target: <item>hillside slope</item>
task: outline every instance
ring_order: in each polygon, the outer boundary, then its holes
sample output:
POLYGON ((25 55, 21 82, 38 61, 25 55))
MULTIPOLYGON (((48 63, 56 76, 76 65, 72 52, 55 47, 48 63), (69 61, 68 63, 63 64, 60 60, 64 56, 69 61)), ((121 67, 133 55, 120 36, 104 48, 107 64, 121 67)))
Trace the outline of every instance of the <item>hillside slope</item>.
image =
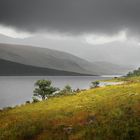
POLYGON ((96 61, 101 61, 108 62, 113 64, 124 65, 135 68, 139 66, 140 65, 139 62, 140 57, 139 52, 140 52, 140 48, 138 44, 130 41, 131 42, 118 42, 114 41, 114 42, 96 45, 92 44, 89 44, 77 38, 69 40, 63 40, 59 39, 54 41, 54 39, 50 39, 46 37, 40 35, 32 36, 28 38, 21 39, 17 38, 13 38, 0 34, 0 42, 11 44, 17 44, 37 46, 41 46, 46 48, 55 49, 61 51, 67 52, 72 54, 81 58, 83 58, 93 63, 96 61), (58 46, 59 43, 59 48, 58 46))
POLYGON ((28 46, 18 45, 0 44, 0 58, 3 59, 19 63, 29 65, 40 67, 55 69, 59 70, 70 71, 80 73, 89 73, 88 71, 84 69, 81 65, 86 64, 88 64, 88 61, 86 61, 70 54, 57 51, 49 49, 43 48, 34 47, 28 46))
POLYGON ((98 68, 98 72, 102 74, 112 75, 110 74, 114 75, 117 74, 115 75, 119 74, 121 75, 125 74, 134 69, 132 66, 127 67, 129 66, 127 66, 119 65, 103 61, 97 61, 93 63, 94 67, 97 68, 98 68))
POLYGON ((46 101, 33 104, 29 104, 21 107, 17 107, 11 110, 5 110, 0 113, 0 139, 3 140, 21 140, 58 140, 109 140, 137 140, 140 136, 140 124, 139 126, 140 118, 140 81, 140 76, 139 79, 137 77, 137 82, 129 82, 122 85, 104 87, 80 92, 79 94, 70 96, 63 96, 50 99, 46 101))
POLYGON ((122 74, 127 73, 130 69, 125 67, 121 67, 117 65, 104 63, 92 63, 80 58, 68 53, 58 51, 45 48, 34 47, 30 46, 20 45, 0 44, 0 58, 6 60, 23 64, 28 65, 47 68, 61 70, 66 71, 70 71, 78 73, 89 74, 97 75, 114 74, 122 74))
POLYGON ((44 75, 55 76, 63 76, 67 75, 71 76, 84 75, 84 74, 77 73, 65 71, 58 70, 46 68, 37 67, 28 65, 26 65, 18 63, 5 60, 1 59, 0 60, 0 76, 40 76, 44 75))

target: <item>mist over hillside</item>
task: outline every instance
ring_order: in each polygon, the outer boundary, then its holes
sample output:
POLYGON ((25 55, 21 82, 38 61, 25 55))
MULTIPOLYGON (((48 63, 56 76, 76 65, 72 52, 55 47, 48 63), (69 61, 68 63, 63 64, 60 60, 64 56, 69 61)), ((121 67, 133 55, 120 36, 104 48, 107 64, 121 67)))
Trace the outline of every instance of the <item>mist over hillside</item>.
POLYGON ((22 64, 27 65, 38 67, 46 68, 64 71, 79 73, 84 74, 100 75, 109 74, 123 74, 127 72, 130 68, 129 67, 125 67, 109 63, 102 62, 98 62, 92 63, 79 57, 73 55, 65 52, 58 51, 45 48, 35 47, 24 45, 22 45, 0 44, 0 58, 4 60, 5 60, 22 64))
POLYGON ((140 58, 139 51, 140 53, 140 46, 137 44, 133 42, 120 42, 115 41, 110 43, 100 44, 97 45, 93 44, 87 43, 85 39, 75 38, 67 38, 69 39, 62 38, 53 40, 55 39, 49 37, 45 37, 41 35, 35 35, 27 38, 21 39, 17 38, 13 38, 0 34, 0 43, 17 44, 37 47, 46 48, 66 52, 74 55, 84 59, 92 63, 98 61, 110 63, 117 65, 128 66, 132 66, 134 70, 135 68, 140 66, 139 60, 140 58))

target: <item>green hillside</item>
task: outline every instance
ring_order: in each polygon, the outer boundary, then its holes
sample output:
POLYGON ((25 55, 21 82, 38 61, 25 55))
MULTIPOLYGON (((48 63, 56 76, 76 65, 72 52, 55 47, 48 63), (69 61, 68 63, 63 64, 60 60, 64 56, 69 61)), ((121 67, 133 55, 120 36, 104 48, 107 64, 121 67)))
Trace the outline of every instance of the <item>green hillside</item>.
POLYGON ((0 140, 137 140, 140 136, 140 76, 130 81, 127 78, 127 82, 121 85, 111 86, 102 87, 80 92, 75 95, 64 96, 52 98, 46 101, 24 105, 20 107, 15 107, 14 109, 2 111, 0 113, 0 140))

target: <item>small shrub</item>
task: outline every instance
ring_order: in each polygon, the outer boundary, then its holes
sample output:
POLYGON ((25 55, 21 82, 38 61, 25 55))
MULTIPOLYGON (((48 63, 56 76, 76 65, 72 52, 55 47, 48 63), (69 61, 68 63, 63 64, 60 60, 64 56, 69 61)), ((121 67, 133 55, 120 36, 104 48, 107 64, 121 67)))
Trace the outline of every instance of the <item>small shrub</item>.
POLYGON ((39 99, 38 99, 34 97, 32 97, 33 103, 35 103, 39 102, 39 99))
POLYGON ((13 108, 11 107, 4 107, 3 109, 4 111, 11 110, 13 108))
POLYGON ((89 87, 92 89, 92 88, 96 88, 99 87, 100 82, 99 81, 95 81, 90 83, 93 84, 89 87))
POLYGON ((67 95, 72 93, 73 91, 70 85, 66 85, 59 93, 59 95, 67 95))
POLYGON ((30 104, 30 101, 26 101, 26 104, 30 104))

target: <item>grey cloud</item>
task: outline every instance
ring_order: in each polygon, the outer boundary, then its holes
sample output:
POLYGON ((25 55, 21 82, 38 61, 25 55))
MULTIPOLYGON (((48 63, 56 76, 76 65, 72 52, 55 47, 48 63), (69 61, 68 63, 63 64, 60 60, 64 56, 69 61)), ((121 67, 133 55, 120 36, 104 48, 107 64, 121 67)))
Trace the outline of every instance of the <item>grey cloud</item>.
POLYGON ((127 29, 130 33, 139 34, 140 32, 140 15, 139 17, 140 9, 140 0, 0 0, 0 24, 11 26, 19 30, 23 30, 32 32, 45 31, 54 31, 58 32, 75 34, 88 33, 96 32, 97 33, 110 34, 118 32, 121 30, 127 29))

